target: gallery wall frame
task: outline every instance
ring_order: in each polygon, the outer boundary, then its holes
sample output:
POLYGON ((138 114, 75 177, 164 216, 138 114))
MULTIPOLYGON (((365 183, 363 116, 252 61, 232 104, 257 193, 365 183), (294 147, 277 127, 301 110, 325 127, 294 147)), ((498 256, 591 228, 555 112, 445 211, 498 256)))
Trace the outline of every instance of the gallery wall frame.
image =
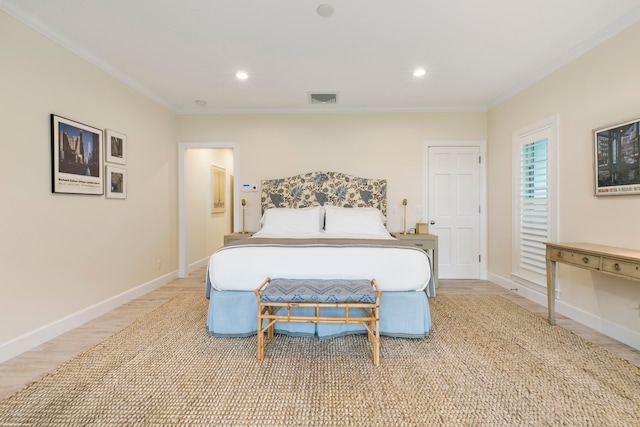
POLYGON ((52 187, 52 193, 100 195, 104 194, 103 171, 103 152, 102 148, 103 130, 80 123, 51 113, 52 187))
POLYGON ((225 200, 226 170, 223 168, 215 165, 211 165, 212 187, 213 191, 212 192, 213 201, 212 206, 212 213, 225 213, 225 200))
POLYGON ((107 162, 125 165, 126 164, 127 142, 127 135, 114 131, 115 130, 105 129, 105 144, 106 160, 107 162))
POLYGON ((595 196, 608 196, 640 194, 640 143, 639 136, 640 118, 599 128, 593 130, 594 142, 594 172, 595 196))
POLYGON ((105 167, 106 185, 106 198, 119 199, 126 199, 127 195, 127 173, 126 169, 114 166, 108 165, 105 167))

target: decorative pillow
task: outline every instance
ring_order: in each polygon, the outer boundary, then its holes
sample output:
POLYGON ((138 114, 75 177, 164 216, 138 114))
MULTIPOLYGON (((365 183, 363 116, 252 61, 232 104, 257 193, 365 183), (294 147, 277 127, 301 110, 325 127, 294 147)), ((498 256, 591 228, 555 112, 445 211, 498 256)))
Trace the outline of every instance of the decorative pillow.
POLYGON ((330 234, 347 234, 388 236, 389 234, 384 224, 384 217, 379 209, 375 208, 348 208, 329 206, 325 206, 325 231, 330 234))
POLYGON ((321 231, 323 220, 321 207, 308 207, 299 209, 287 208, 272 208, 265 211, 261 220, 262 227, 261 231, 268 233, 288 234, 315 233, 321 231))

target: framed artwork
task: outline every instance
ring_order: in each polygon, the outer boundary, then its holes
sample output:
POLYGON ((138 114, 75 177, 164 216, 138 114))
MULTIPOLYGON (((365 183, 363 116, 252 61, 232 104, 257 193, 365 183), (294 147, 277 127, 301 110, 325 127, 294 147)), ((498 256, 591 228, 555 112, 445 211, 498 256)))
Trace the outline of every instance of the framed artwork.
POLYGON ((212 213, 225 213, 225 196, 226 174, 226 169, 213 165, 212 165, 212 178, 213 200, 212 213))
POLYGON ((105 143, 106 161, 112 163, 122 164, 122 165, 126 164, 126 151, 127 139, 126 135, 107 129, 105 139, 105 143))
POLYGON ((107 184, 106 189, 106 198, 122 199, 126 199, 126 193, 127 184, 126 169, 121 168, 113 166, 108 165, 105 167, 106 171, 106 180, 107 184))
POLYGON ((640 119, 633 120, 594 130, 594 156, 595 178, 595 196, 603 196, 640 194, 640 156, 639 129, 640 119))
POLYGON ((102 142, 103 134, 102 130, 89 126, 52 114, 51 119, 52 165, 52 193, 86 194, 97 195, 102 195, 104 190, 103 175, 103 167, 102 142))

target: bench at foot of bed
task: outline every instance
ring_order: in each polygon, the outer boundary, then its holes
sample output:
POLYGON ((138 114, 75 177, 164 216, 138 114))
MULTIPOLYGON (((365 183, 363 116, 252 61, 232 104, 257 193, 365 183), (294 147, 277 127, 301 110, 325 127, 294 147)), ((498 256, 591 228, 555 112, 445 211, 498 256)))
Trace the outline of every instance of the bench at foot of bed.
MULTIPOLYGON (((428 300, 425 292, 421 291, 382 291, 380 302, 380 335, 390 337, 420 339, 426 337, 430 334, 432 326, 428 300)), ((223 291, 212 289, 207 313, 206 326, 207 332, 213 337, 248 337, 255 336, 257 332, 256 323, 257 300, 254 287, 251 291, 223 291)), ((346 335, 368 333, 361 324, 291 323, 282 322, 275 325, 275 333, 293 336, 316 336, 324 340, 346 335)), ((308 314, 313 312, 313 308, 293 308, 292 314, 308 314)), ((335 308, 325 310, 326 315, 341 314, 343 310, 335 308)), ((354 314, 359 310, 353 308, 354 314)))
POLYGON ((372 344, 373 365, 379 365, 379 348, 380 344, 379 317, 380 298, 382 294, 374 280, 353 280, 337 279, 326 280, 318 279, 273 279, 267 278, 255 291, 258 312, 257 319, 257 358, 260 362, 264 357, 264 335, 266 331, 268 339, 273 338, 275 322, 283 322, 360 324, 364 327, 372 344), (306 314, 292 314, 292 308, 311 308, 313 312, 306 314), (326 315, 326 309, 343 309, 342 315, 326 315), (353 315, 349 309, 358 309, 358 314, 353 315))

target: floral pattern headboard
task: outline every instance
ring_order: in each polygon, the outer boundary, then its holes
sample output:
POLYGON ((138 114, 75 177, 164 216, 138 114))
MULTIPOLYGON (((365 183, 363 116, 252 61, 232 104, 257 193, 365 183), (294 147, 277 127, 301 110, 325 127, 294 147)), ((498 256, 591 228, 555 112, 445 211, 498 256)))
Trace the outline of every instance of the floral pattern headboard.
POLYGON ((358 177, 336 172, 319 171, 302 174, 291 177, 261 181, 261 205, 263 213, 266 209, 277 207, 296 208, 328 205, 342 207, 376 207, 386 216, 387 199, 386 201, 387 181, 383 179, 370 179, 358 177))

